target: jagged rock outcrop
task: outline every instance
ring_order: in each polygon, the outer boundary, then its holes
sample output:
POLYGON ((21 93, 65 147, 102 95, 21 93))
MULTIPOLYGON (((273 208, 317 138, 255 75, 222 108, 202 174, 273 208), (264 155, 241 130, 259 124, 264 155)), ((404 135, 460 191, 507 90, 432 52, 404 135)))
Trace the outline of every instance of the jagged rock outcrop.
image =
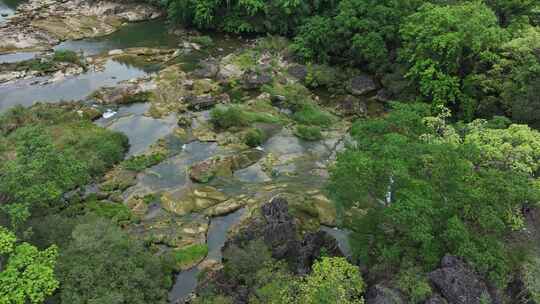
POLYGON ((487 286, 480 276, 468 265, 460 258, 448 255, 442 258, 440 267, 429 274, 429 279, 431 283, 450 304, 475 304, 494 303, 487 286))
POLYGON ((366 304, 405 304, 403 297, 400 292, 391 288, 387 287, 383 284, 377 284, 370 287, 367 291, 365 297, 366 304))
POLYGON ((294 270, 300 274, 305 274, 310 272, 313 263, 320 255, 322 248, 330 255, 335 256, 343 256, 335 239, 325 232, 321 231, 306 234, 300 240, 294 217, 289 213, 288 202, 283 198, 277 197, 262 206, 261 209, 262 218, 255 219, 226 244, 226 247, 234 244, 240 246, 246 242, 258 239, 262 239, 271 251, 274 258, 288 261, 294 270))
POLYGON ((363 95, 373 92, 377 89, 377 85, 376 84, 372 78, 366 75, 359 75, 354 77, 350 80, 349 87, 349 91, 354 95, 360 96, 363 95))

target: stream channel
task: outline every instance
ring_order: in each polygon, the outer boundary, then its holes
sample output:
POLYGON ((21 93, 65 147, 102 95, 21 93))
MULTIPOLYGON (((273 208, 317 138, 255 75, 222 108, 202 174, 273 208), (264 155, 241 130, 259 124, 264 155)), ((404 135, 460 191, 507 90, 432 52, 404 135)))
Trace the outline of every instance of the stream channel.
MULTIPOLYGON (((251 197, 269 197, 288 187, 298 192, 308 189, 322 189, 327 177, 311 173, 320 168, 323 160, 331 157, 340 138, 333 138, 318 142, 304 142, 286 130, 276 129, 274 134, 261 149, 266 154, 270 153, 284 159, 301 155, 298 162, 275 167, 276 178, 270 176, 262 170, 261 162, 236 172, 231 180, 217 180, 211 185, 230 196, 241 194, 251 197)), ((88 101, 90 94, 101 87, 112 86, 124 81, 151 75, 159 70, 159 66, 137 66, 109 59, 99 71, 92 70, 54 82, 46 83, 46 76, 42 79, 21 80, 0 85, 0 113, 18 105, 27 107, 37 102, 55 103, 60 101, 83 100, 88 101)), ((191 140, 183 142, 176 141, 174 147, 177 151, 173 156, 159 164, 144 171, 137 178, 137 184, 127 189, 123 195, 127 197, 134 193, 146 194, 167 191, 177 191, 190 187, 197 187, 189 179, 187 170, 190 165, 213 156, 230 153, 214 143, 191 140)), ((105 54, 112 50, 139 47, 162 48, 177 48, 182 41, 179 37, 169 33, 166 22, 162 20, 154 20, 126 25, 116 32, 104 37, 74 41, 66 41, 56 46, 55 50, 71 50, 90 56, 105 54)), ((175 113, 164 118, 156 119, 145 115, 149 107, 147 102, 114 108, 115 115, 111 117, 101 118, 96 121, 98 125, 126 134, 130 142, 130 149, 127 156, 141 154, 160 139, 172 137, 178 119, 175 113)), ((226 240, 228 232, 233 225, 239 222, 246 211, 246 207, 229 214, 210 218, 207 236, 208 254, 206 260, 221 261, 222 255, 221 250, 226 240)), ((196 266, 178 274, 169 295, 170 302, 175 302, 187 296, 195 289, 200 268, 196 266)), ((211 52, 215 52, 222 56, 229 52, 233 52, 240 44, 234 39, 213 35, 216 46, 211 52)), ((12 15, 19 1, 13 0, 0 0, 0 24, 12 15)), ((15 62, 30 59, 39 54, 21 52, 0 55, 0 63, 15 62)), ((327 231, 335 237, 344 251, 348 251, 346 236, 346 232, 334 228, 324 227, 327 231)), ((149 220, 158 218, 167 212, 159 206, 152 206, 144 219, 149 220)), ((201 60, 208 53, 185 60, 201 60)), ((201 117, 208 118, 208 113, 202 113, 201 117)))

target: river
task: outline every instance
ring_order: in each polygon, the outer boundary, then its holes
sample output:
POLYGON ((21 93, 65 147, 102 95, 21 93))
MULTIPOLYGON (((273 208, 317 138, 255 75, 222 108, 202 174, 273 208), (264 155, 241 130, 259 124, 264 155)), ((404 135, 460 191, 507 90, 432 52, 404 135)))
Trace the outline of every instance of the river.
MULTIPOLYGON (((146 115, 150 105, 145 102, 112 109, 115 115, 97 120, 98 125, 127 134, 130 144, 129 156, 143 153, 161 138, 173 138, 175 155, 138 175, 137 184, 122 193, 126 199, 134 194, 161 193, 167 191, 182 191, 194 186, 187 174, 190 165, 216 155, 223 155, 231 152, 214 142, 184 141, 174 138, 174 130, 177 126, 178 114, 171 114, 162 118, 153 118, 146 115)), ((244 195, 251 198, 263 200, 278 194, 287 189, 302 194, 314 189, 323 189, 327 177, 311 173, 325 165, 321 160, 330 158, 340 138, 334 137, 318 142, 306 142, 297 138, 292 132, 279 127, 261 148, 266 157, 271 154, 284 160, 273 169, 273 177, 264 171, 262 160, 247 168, 237 171, 232 178, 212 181, 211 185, 229 196, 244 195), (284 161, 298 157, 299 161, 284 161)), ((154 74, 159 67, 144 67, 108 60, 102 70, 92 70, 51 83, 46 82, 47 78, 17 81, 6 85, 0 85, 0 113, 17 105, 30 106, 36 102, 54 103, 59 101, 84 100, 93 92, 103 86, 114 86, 122 81, 154 74)), ((164 19, 127 25, 111 35, 98 38, 64 42, 56 46, 55 50, 72 50, 88 56, 104 54, 112 50, 138 47, 161 48, 177 48, 183 42, 179 36, 170 34, 164 19)), ((240 220, 245 212, 245 208, 227 215, 211 218, 206 238, 209 251, 206 260, 221 261, 221 250, 231 227, 240 220)), ((216 46, 181 59, 187 63, 193 63, 205 58, 223 56, 238 49, 244 41, 215 34, 211 34, 216 46)), ((175 302, 193 292, 197 283, 197 275, 202 270, 197 266, 178 274, 169 295, 170 302, 175 302)), ((20 61, 34 57, 39 53, 15 53, 0 56, 0 63, 20 61)), ((324 228, 337 239, 344 252, 348 253, 346 233, 330 228, 324 228)), ((11 15, 19 1, 0 0, 0 13, 11 15)), ((150 220, 166 212, 158 204, 150 207, 143 221, 150 220)), ((208 119, 208 112, 201 115, 208 119)))

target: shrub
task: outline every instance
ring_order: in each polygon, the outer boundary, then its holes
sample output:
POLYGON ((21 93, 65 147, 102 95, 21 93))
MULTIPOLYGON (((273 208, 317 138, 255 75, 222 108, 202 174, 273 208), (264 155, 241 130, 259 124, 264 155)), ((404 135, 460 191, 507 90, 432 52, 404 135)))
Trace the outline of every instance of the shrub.
POLYGON ((123 204, 119 203, 107 202, 93 201, 86 204, 87 210, 96 214, 101 217, 107 218, 111 220, 116 223, 130 221, 132 217, 132 212, 128 207, 123 204))
POLYGON ((263 132, 259 129, 250 129, 247 133, 244 140, 247 145, 251 147, 256 147, 261 145, 264 141, 264 136, 263 132))
POLYGON ((314 141, 319 140, 323 138, 321 131, 321 128, 316 126, 312 126, 298 125, 295 133, 297 136, 303 139, 310 141, 314 141))
POLYGON ((296 111, 293 115, 293 119, 298 122, 305 125, 321 126, 326 127, 330 125, 334 122, 334 117, 329 113, 323 110, 315 104, 307 103, 300 107, 300 111, 296 111))
POLYGON ((218 106, 211 110, 211 122, 218 128, 227 129, 232 127, 236 127, 247 126, 249 123, 248 119, 243 111, 237 106, 232 106, 226 107, 222 106, 218 106))
POLYGON ((408 268, 400 273, 398 279, 398 285, 400 289, 406 293, 409 297, 412 303, 419 303, 425 301, 432 293, 431 288, 425 277, 421 274, 421 270, 414 268, 408 268))
POLYGON ((165 153, 156 152, 148 155, 133 156, 126 160, 121 163, 122 167, 127 170, 138 172, 140 172, 147 168, 151 167, 158 164, 163 161, 166 157, 165 153))
POLYGON ((307 86, 313 88, 324 87, 329 88, 335 86, 339 82, 337 70, 327 65, 308 65, 308 73, 305 81, 307 86))
POLYGON ((80 63, 80 59, 79 55, 75 52, 70 50, 57 50, 56 52, 55 50, 53 57, 53 61, 58 62, 66 62, 78 64, 80 63))

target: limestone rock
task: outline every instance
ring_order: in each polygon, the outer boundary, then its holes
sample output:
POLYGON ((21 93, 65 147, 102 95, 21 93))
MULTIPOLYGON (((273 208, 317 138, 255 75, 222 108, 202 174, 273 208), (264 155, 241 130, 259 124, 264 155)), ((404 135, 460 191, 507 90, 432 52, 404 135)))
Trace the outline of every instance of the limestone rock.
POLYGON ((376 90, 377 88, 376 84, 372 78, 366 75, 360 75, 353 77, 350 81, 349 87, 349 91, 354 95, 360 96, 363 95, 370 93, 376 90))
POLYGON ((492 303, 492 300, 486 285, 478 275, 464 261, 457 257, 448 255, 444 257, 441 262, 441 267, 435 270, 429 274, 429 280, 433 285, 448 302, 450 304, 469 304, 492 303))

